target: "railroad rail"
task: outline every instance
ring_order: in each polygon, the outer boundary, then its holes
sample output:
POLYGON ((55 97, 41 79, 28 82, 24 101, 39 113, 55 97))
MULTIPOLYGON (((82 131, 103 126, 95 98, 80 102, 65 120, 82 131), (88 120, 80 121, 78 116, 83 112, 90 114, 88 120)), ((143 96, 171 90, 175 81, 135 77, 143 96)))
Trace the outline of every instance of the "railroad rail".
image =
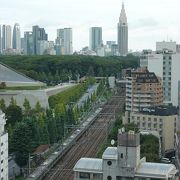
POLYGON ((76 141, 72 146, 70 150, 64 154, 62 158, 56 163, 52 169, 48 171, 43 179, 46 180, 73 180, 74 175, 73 174, 73 168, 77 161, 82 157, 96 157, 98 151, 101 146, 102 143, 104 142, 108 135, 109 130, 115 119, 119 113, 123 112, 124 105, 125 101, 125 97, 123 94, 122 96, 118 96, 112 97, 110 101, 104 105, 102 110, 98 116, 96 117, 94 121, 89 127, 76 141))

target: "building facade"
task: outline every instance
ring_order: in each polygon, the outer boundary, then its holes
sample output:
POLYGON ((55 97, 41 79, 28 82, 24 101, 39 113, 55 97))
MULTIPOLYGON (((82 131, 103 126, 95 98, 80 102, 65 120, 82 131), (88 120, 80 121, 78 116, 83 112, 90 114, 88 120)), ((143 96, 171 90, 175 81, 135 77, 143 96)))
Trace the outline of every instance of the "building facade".
POLYGON ((42 40, 46 40, 47 42, 48 38, 48 35, 46 33, 44 28, 39 28, 39 26, 35 25, 37 26, 33 26, 32 28, 33 42, 33 49, 34 47, 33 51, 34 55, 37 55, 38 53, 38 41, 42 40))
POLYGON ((11 49, 12 47, 12 30, 10 25, 7 25, 6 28, 6 48, 4 49, 11 49))
POLYGON ((157 179, 166 180, 178 180, 178 172, 176 168, 173 164, 166 164, 146 162, 146 158, 140 158, 140 135, 133 132, 125 133, 120 131, 118 135, 117 147, 109 147, 105 150, 103 154, 102 159, 88 158, 82 158, 78 161, 74 167, 74 180, 82 180, 86 179, 93 180, 153 180, 157 179))
POLYGON ((56 47, 56 54, 59 55, 69 55, 73 54, 73 49, 72 40, 73 36, 72 38, 73 34, 72 36, 72 28, 65 28, 63 29, 58 29, 57 32, 56 47))
POLYGON ((2 32, 1 25, 0 26, 0 55, 2 52, 2 35, 1 37, 2 32))
POLYGON ((122 56, 126 56, 128 53, 128 26, 126 14, 124 6, 124 2, 122 5, 122 8, 119 20, 118 27, 118 41, 117 39, 118 44, 119 54, 122 56))
POLYGON ((159 134, 161 141, 162 153, 163 153, 168 150, 174 149, 175 145, 175 134, 178 130, 178 123, 179 125, 178 116, 178 112, 177 108, 173 107, 168 107, 161 106, 163 107, 159 107, 145 108, 140 112, 130 112, 130 114, 129 115, 126 111, 125 116, 123 124, 131 123, 135 123, 138 126, 140 130, 157 131, 159 134))
POLYGON ((12 44, 11 35, 12 35, 11 30, 11 26, 9 25, 3 25, 2 28, 2 50, 6 50, 12 48, 12 44))
POLYGON ((19 50, 20 52, 21 48, 21 38, 20 29, 20 25, 16 23, 14 26, 13 31, 13 44, 12 42, 13 46, 13 49, 19 50))
POLYGON ((163 87, 161 79, 156 76, 155 73, 150 72, 145 68, 140 68, 135 70, 129 69, 123 70, 123 74, 122 75, 123 77, 126 81, 126 111, 138 112, 144 108, 150 107, 153 106, 157 106, 162 105, 163 101, 163 87))
POLYGON ((149 71, 151 71, 153 72, 162 79, 163 83, 164 97, 164 103, 167 104, 172 104, 175 106, 179 105, 178 104, 178 81, 180 81, 180 73, 179 69, 180 65, 180 53, 175 53, 170 50, 166 50, 168 49, 164 50, 160 51, 162 52, 156 51, 157 52, 152 52, 146 55, 144 59, 141 58, 141 66, 147 66, 149 71))
POLYGON ((33 33, 29 31, 28 32, 24 32, 24 54, 27 55, 34 55, 34 47, 33 44, 34 46, 33 39, 33 33))
POLYGON ((5 115, 0 109, 0 163, 1 161, 0 166, 0 179, 3 180, 8 180, 8 135, 5 130, 6 118, 5 120, 5 115))
POLYGON ((177 49, 176 42, 172 41, 163 41, 161 42, 156 42, 156 51, 164 51, 162 50, 167 49, 175 53, 177 52, 177 49))
POLYGON ((179 122, 178 131, 180 131, 180 81, 178 81, 178 100, 179 114, 179 122))
POLYGON ((97 49, 100 48, 103 42, 102 41, 102 27, 91 27, 90 29, 89 40, 89 44, 90 50, 97 52, 97 49))

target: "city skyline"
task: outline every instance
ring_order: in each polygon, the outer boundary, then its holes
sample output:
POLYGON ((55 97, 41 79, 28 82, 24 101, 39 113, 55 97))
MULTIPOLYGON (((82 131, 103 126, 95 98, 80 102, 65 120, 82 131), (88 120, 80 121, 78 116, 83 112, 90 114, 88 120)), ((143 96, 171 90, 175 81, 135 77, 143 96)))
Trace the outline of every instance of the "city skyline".
MULTIPOLYGON (((103 39, 104 43, 108 40, 117 40, 117 23, 121 9, 122 1, 115 0, 109 1, 95 0, 89 1, 77 0, 75 5, 71 0, 63 0, 59 5, 59 1, 54 0, 54 6, 49 9, 49 0, 44 1, 40 0, 37 2, 33 0, 30 2, 25 2, 21 0, 15 0, 10 3, 6 1, 1 2, 0 15, 0 24, 11 24, 12 27, 17 22, 21 27, 21 35, 22 37, 22 32, 31 30, 31 26, 38 25, 46 29, 46 30, 49 35, 49 40, 55 40, 56 36, 56 30, 65 27, 71 27, 73 30, 73 46, 74 50, 78 50, 89 44, 89 28, 95 26, 101 26, 103 30, 103 39), (10 10, 15 16, 5 13, 10 10), (81 37, 81 42, 79 42, 79 37, 81 37), (95 2, 97 6, 93 6, 95 2), (85 12, 87 16, 83 16, 85 12)), ((129 0, 124 1, 127 15, 128 16, 129 34, 129 49, 140 50, 148 48, 151 49, 155 49, 154 45, 156 41, 169 40, 176 40, 179 44, 180 34, 180 26, 177 18, 180 14, 177 8, 180 4, 178 0, 167 1, 167 0, 162 1, 162 0, 157 1, 153 0, 150 2, 143 2, 143 0, 139 0, 132 2, 129 0)))

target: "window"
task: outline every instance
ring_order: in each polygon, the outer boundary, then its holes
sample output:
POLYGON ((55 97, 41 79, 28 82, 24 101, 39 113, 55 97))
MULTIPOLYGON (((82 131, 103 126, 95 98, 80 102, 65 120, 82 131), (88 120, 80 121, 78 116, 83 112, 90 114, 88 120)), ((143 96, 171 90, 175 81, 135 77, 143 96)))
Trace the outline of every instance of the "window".
POLYGON ((1 169, 1 172, 3 172, 3 169, 1 169))
POLYGON ((146 117, 143 117, 143 120, 146 120, 146 117))
POLYGON ((3 151, 2 150, 1 155, 3 155, 3 151))
POLYGON ((3 160, 1 160, 1 165, 3 162, 3 160))
POLYGON ((101 180, 102 179, 102 175, 100 174, 93 174, 93 179, 96 180, 101 180))
POLYGON ((109 176, 108 175, 107 180, 112 180, 112 178, 113 177, 109 176))
POLYGON ((157 118, 154 118, 154 121, 157 122, 157 118))
POLYGON ((113 162, 109 161, 106 163, 110 166, 113 164, 111 163, 113 162))
POLYGON ((149 116, 148 121, 151 121, 151 118, 149 116))
POLYGON ((1 146, 3 146, 3 143, 1 143, 1 146))
POLYGON ((121 153, 121 158, 123 158, 123 153, 121 153))
POLYGON ((90 179, 90 173, 88 173, 80 172, 80 173, 79 177, 85 179, 90 179))
POLYGON ((140 117, 137 117, 137 120, 140 120, 140 117))

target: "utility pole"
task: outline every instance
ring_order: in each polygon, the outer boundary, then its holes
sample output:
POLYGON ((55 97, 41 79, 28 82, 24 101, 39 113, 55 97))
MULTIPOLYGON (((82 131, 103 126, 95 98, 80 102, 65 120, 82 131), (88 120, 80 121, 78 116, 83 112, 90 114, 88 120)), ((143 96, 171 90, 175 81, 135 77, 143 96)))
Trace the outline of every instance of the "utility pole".
POLYGON ((31 162, 30 161, 30 154, 29 152, 28 161, 28 174, 30 174, 31 163, 30 165, 31 162))

